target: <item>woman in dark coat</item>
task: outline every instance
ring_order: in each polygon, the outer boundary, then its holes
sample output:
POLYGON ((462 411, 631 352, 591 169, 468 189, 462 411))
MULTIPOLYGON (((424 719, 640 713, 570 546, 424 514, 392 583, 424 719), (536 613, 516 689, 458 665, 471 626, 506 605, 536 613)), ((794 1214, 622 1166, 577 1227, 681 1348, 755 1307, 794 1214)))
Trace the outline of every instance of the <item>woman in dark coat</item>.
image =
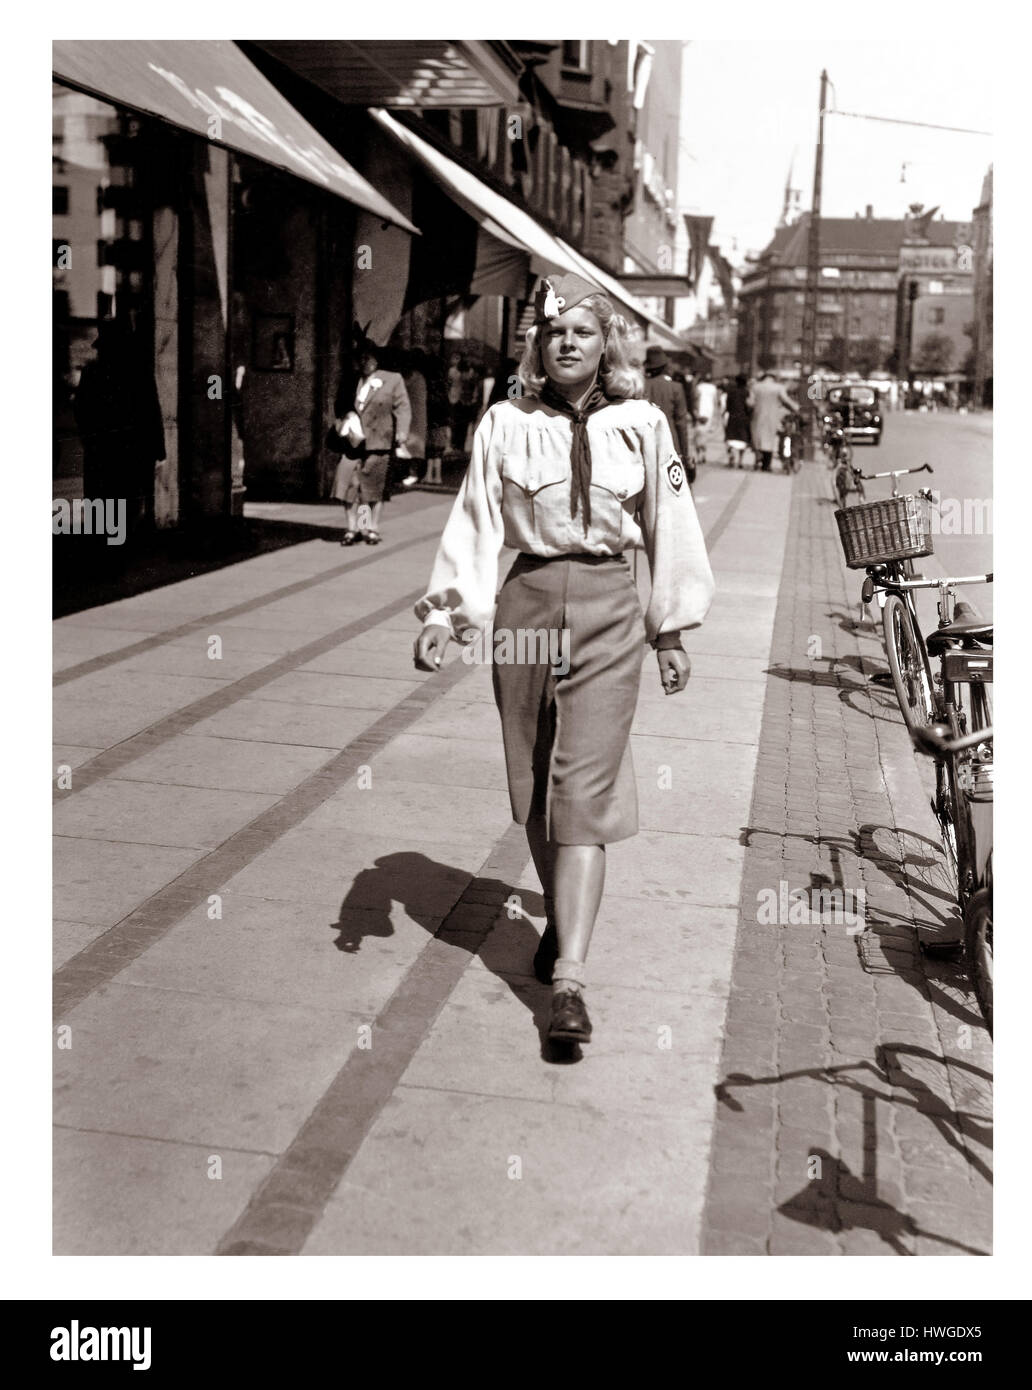
POLYGON ((728 467, 743 467, 745 450, 751 444, 751 411, 748 401, 748 377, 740 372, 726 391, 725 438, 728 450, 728 467))

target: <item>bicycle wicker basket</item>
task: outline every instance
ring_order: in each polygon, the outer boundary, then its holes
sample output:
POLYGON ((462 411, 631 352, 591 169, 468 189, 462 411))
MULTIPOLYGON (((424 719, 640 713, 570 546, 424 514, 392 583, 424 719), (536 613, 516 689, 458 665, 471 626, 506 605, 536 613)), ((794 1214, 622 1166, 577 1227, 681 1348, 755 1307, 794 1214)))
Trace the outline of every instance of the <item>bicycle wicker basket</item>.
POLYGON ((926 556, 933 553, 928 508, 917 495, 907 495, 863 503, 837 510, 835 517, 847 566, 854 569, 862 569, 881 562, 926 556))

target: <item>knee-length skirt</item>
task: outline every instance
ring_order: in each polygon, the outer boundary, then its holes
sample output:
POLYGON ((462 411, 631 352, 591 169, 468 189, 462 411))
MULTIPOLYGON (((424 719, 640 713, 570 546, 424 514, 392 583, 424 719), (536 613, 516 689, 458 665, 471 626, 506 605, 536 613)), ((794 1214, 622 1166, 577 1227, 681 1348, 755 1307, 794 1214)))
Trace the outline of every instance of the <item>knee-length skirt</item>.
POLYGON ((384 500, 390 460, 389 452, 366 453, 358 458, 353 459, 343 456, 338 463, 332 493, 333 498, 351 506, 357 503, 373 503, 384 500))
POLYGON ((638 803, 629 739, 637 701, 645 643, 644 618, 631 571, 623 556, 568 555, 549 560, 520 554, 503 583, 494 620, 492 673, 495 698, 501 716, 509 792, 514 820, 525 825, 532 814, 545 816, 549 838, 561 844, 603 844, 631 837, 638 832, 638 803))

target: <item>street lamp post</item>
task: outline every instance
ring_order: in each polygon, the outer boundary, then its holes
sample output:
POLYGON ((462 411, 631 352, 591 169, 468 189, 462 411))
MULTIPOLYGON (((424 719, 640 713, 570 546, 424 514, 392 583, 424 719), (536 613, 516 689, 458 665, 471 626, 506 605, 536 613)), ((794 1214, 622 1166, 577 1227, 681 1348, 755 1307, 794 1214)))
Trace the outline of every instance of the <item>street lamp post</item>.
MULTIPOLYGON (((812 205, 808 233, 807 275, 804 317, 806 328, 804 335, 804 357, 807 364, 807 386, 817 367, 817 315, 820 263, 820 227, 824 142, 824 127, 828 82, 827 70, 821 70, 818 135, 815 160, 812 205)), ((816 456, 815 414, 812 409, 806 416, 806 430, 808 455, 811 460, 816 456)))

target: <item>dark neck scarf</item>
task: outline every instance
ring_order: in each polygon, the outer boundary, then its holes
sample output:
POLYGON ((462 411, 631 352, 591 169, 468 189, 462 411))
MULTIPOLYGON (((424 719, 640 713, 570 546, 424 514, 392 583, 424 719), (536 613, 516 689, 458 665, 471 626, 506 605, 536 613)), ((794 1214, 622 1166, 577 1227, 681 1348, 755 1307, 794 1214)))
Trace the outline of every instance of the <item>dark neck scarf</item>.
POLYGON ((541 393, 541 400, 572 419, 571 477, 571 519, 576 517, 579 505, 582 511, 584 533, 588 531, 591 519, 590 487, 592 467, 589 441, 586 426, 587 417, 611 403, 597 379, 581 408, 577 409, 557 391, 551 379, 547 379, 541 393))

